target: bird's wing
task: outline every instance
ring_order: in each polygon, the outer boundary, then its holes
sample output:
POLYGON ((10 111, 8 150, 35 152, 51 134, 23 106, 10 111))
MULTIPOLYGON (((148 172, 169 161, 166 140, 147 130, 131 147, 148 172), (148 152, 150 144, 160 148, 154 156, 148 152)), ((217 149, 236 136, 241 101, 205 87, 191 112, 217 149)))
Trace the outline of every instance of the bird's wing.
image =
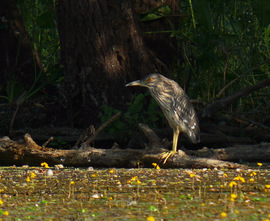
POLYGON ((197 116, 194 108, 191 102, 187 96, 184 92, 185 91, 180 91, 180 94, 179 92, 174 95, 172 101, 171 105, 171 109, 174 114, 174 118, 177 123, 182 131, 189 137, 192 142, 197 143, 199 140, 199 125, 197 116))

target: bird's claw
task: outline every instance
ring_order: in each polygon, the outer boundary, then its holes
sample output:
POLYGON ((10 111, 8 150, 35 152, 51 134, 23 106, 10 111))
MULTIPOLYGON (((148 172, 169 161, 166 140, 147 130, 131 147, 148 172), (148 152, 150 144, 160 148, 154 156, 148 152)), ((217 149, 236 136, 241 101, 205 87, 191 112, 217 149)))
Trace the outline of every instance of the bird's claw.
POLYGON ((174 151, 170 151, 168 152, 162 153, 161 155, 161 159, 164 160, 163 163, 164 165, 170 157, 174 156, 174 154, 178 153, 174 151))

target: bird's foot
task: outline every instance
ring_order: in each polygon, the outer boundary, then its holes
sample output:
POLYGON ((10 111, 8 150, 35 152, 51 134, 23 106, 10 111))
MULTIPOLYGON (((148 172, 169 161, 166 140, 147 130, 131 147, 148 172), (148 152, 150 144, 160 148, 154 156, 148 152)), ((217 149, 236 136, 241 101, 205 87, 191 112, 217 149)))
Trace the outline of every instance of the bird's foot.
POLYGON ((170 151, 168 152, 162 153, 161 155, 161 159, 164 160, 163 163, 164 165, 170 157, 174 156, 174 154, 178 153, 175 151, 170 151))

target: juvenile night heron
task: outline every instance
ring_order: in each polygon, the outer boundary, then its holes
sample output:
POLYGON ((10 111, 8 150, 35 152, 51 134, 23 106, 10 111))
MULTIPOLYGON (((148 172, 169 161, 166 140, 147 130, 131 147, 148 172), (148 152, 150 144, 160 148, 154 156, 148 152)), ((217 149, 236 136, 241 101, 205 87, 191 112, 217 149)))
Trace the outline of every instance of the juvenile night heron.
POLYGON ((177 151, 178 137, 181 132, 187 136, 191 142, 196 143, 200 141, 200 132, 198 120, 196 113, 192 104, 182 88, 174 81, 165 77, 162 75, 154 73, 147 76, 141 80, 133 81, 125 86, 140 86, 148 88, 152 97, 156 100, 173 130, 173 147, 171 152, 165 154, 162 158, 165 158, 164 162, 165 164, 170 156, 174 155, 177 151))

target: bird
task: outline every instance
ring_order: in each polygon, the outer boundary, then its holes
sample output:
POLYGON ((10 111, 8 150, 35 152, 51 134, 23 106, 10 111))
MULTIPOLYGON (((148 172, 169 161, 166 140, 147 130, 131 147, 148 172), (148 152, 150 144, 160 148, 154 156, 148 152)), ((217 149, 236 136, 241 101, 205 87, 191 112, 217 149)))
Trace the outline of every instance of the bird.
POLYGON ((166 118, 170 126, 173 130, 173 142, 172 151, 168 152, 163 155, 164 165, 170 157, 177 153, 178 138, 180 133, 184 133, 193 144, 200 142, 200 134, 199 121, 195 110, 190 100, 184 91, 177 82, 157 73, 153 73, 148 75, 144 79, 134 81, 127 84, 124 86, 139 86, 148 88, 152 97, 155 99, 166 118))

